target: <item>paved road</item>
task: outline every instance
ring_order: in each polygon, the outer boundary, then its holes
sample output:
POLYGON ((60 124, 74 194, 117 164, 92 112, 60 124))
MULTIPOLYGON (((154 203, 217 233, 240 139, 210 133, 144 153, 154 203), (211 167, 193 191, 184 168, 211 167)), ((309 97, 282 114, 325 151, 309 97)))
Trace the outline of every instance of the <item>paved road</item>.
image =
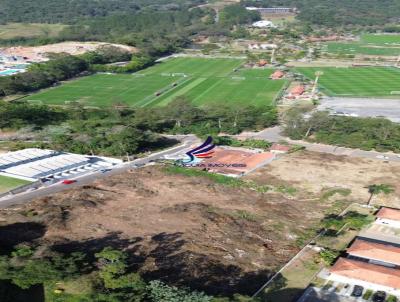
POLYGON ((104 173, 98 171, 93 173, 83 175, 76 178, 71 178, 77 180, 77 183, 69 185, 62 184, 61 182, 47 186, 45 186, 33 191, 24 192, 19 194, 6 196, 0 199, 0 208, 4 208, 29 202, 34 199, 46 196, 69 189, 79 187, 83 185, 91 183, 96 180, 125 172, 133 168, 137 168, 158 159, 162 159, 166 156, 184 151, 193 145, 199 142, 198 138, 192 135, 185 136, 171 136, 174 138, 181 140, 182 143, 178 146, 159 152, 151 154, 144 158, 137 159, 133 161, 115 166, 111 171, 104 173))
POLYGON ((352 157, 372 159, 379 159, 383 161, 387 161, 400 162, 400 157, 398 154, 390 153, 382 153, 374 151, 366 151, 362 150, 335 146, 308 142, 299 140, 292 140, 280 134, 281 129, 278 125, 277 127, 269 128, 257 133, 248 133, 244 136, 251 138, 260 139, 264 139, 273 142, 286 141, 290 143, 299 145, 304 146, 307 150, 312 151, 337 155, 344 155, 352 157))

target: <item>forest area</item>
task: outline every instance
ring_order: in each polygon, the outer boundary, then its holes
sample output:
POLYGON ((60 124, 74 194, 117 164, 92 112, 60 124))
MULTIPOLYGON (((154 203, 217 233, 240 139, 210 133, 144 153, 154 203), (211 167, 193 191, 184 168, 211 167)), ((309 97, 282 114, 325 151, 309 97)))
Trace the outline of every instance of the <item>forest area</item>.
POLYGON ((242 0, 241 3, 246 6, 269 7, 290 7, 295 8, 299 11, 297 19, 305 23, 327 26, 333 28, 344 26, 364 26, 383 25, 389 23, 394 23, 399 20, 400 10, 400 2, 396 0, 386 0, 382 1, 378 0, 337 0, 333 1, 329 0, 262 0, 258 1, 246 0, 242 0))

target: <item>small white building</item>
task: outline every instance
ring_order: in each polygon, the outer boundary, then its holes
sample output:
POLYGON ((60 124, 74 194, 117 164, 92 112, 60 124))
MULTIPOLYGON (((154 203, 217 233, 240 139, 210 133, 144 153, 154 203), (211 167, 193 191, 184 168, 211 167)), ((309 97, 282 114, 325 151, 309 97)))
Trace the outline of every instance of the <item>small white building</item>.
POLYGON ((271 22, 271 21, 266 20, 263 20, 255 22, 251 25, 254 27, 259 28, 274 28, 278 27, 271 22))
POLYGON ((378 212, 376 216, 377 217, 375 223, 377 224, 386 225, 391 227, 400 228, 400 210, 398 209, 390 208, 386 207, 382 207, 378 212))

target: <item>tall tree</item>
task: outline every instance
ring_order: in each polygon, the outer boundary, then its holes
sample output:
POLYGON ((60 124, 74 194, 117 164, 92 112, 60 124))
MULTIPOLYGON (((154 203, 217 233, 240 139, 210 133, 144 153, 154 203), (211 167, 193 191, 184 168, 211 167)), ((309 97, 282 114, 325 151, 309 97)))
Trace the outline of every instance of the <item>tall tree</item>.
POLYGON ((367 187, 370 194, 367 204, 369 206, 372 200, 373 196, 383 193, 386 195, 387 195, 393 192, 394 190, 393 186, 388 184, 372 184, 367 187))

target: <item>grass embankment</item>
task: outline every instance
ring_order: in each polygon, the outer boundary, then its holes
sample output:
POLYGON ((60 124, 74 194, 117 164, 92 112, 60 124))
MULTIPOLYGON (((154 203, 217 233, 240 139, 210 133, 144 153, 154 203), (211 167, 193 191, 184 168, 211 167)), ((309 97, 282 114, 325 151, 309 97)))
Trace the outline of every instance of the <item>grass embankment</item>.
POLYGON ((236 178, 226 176, 218 174, 208 172, 193 168, 187 168, 179 166, 167 166, 163 169, 168 173, 171 174, 176 174, 183 175, 191 177, 203 177, 208 179, 212 181, 217 184, 224 185, 237 188, 249 188, 257 191, 262 193, 271 190, 271 187, 267 186, 259 185, 251 181, 246 181, 236 178))

